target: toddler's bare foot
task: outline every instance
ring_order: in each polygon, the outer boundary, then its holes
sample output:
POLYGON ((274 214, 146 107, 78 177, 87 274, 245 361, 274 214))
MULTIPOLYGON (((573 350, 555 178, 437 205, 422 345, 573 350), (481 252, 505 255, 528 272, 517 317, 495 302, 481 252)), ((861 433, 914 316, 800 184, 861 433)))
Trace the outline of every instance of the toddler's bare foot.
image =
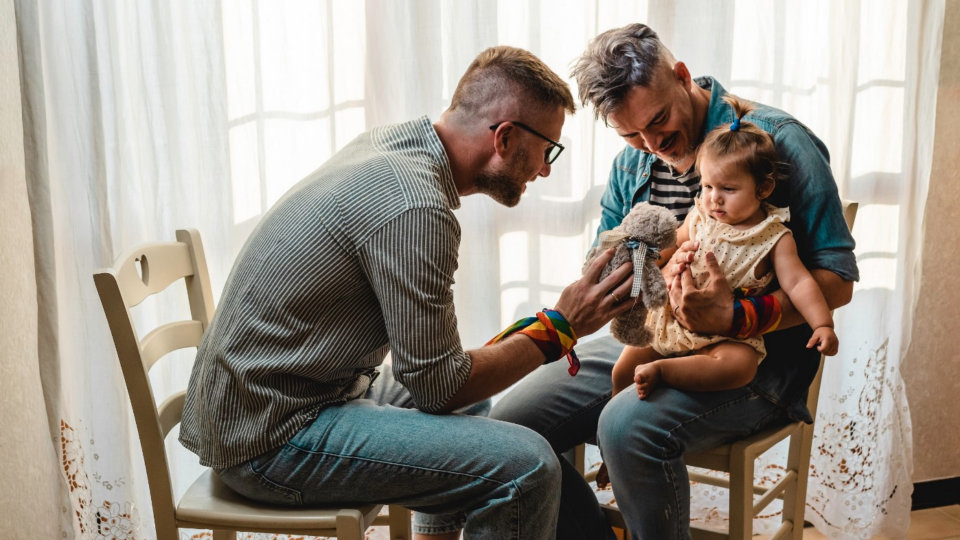
POLYGON ((600 467, 597 472, 596 479, 595 479, 597 487, 601 489, 605 489, 610 483, 608 471, 605 463, 601 463, 600 467))
POLYGON ((652 391, 660 381, 661 377, 661 370, 658 362, 653 362, 641 365, 636 368, 634 382, 635 380, 638 395, 640 399, 644 399, 649 396, 652 391))

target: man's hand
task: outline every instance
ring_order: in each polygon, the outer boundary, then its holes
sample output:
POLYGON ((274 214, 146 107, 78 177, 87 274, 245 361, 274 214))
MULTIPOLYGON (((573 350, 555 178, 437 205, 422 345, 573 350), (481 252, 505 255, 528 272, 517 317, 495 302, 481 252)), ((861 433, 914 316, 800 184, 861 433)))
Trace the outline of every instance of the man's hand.
POLYGON ((635 299, 629 297, 632 286, 633 268, 631 263, 626 263, 617 268, 600 282, 599 277, 604 267, 614 257, 615 249, 611 248, 598 256, 580 279, 567 287, 562 293, 554 309, 562 314, 573 328, 578 338, 594 333, 614 317, 631 309, 635 299))
MULTIPOLYGON (((691 331, 703 334, 720 335, 727 333, 732 322, 734 298, 727 280, 721 270, 713 253, 708 251, 705 256, 706 267, 709 273, 709 280, 700 290, 696 287, 690 270, 682 259, 677 264, 683 266, 682 272, 673 276, 672 281, 668 281, 670 301, 675 319, 684 327, 691 331)), ((678 253, 688 253, 681 247, 678 253)), ((669 266, 675 266, 672 261, 669 266)))

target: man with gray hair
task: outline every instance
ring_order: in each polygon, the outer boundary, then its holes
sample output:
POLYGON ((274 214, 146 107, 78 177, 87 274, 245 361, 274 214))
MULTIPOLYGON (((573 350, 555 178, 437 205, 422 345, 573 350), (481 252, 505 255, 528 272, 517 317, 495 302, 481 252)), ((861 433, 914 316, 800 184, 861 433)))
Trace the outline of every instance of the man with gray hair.
MULTIPOLYGON (((805 406, 806 392, 819 366, 820 353, 805 346, 812 332, 788 298, 779 289, 757 297, 735 298, 712 253, 688 241, 668 260, 660 260, 676 318, 684 327, 699 333, 754 337, 766 326, 777 331, 763 335, 768 353, 753 381, 744 387, 711 392, 687 392, 660 386, 644 401, 631 389, 611 397, 611 369, 624 347, 607 336, 578 347, 582 368, 574 379, 557 366, 548 366, 531 375, 495 405, 490 417, 522 424, 544 435, 556 452, 563 453, 595 437, 607 465, 614 494, 632 537, 648 540, 681 540, 689 538, 689 481, 682 455, 709 449, 786 419, 813 421, 805 406), (703 257, 710 271, 710 281, 698 290, 686 266, 695 257, 703 257), (744 317, 751 308, 759 317, 744 317), (765 311, 753 309, 758 305, 771 307, 765 311)), ((726 91, 712 77, 693 78, 684 64, 675 60, 652 29, 637 23, 605 32, 594 39, 574 67, 581 100, 628 144, 615 159, 603 198, 599 233, 616 227, 636 203, 646 201, 672 209, 680 225, 700 189, 694 165, 697 146, 712 129, 733 122, 735 112, 723 101, 726 91)), ((746 119, 771 134, 788 177, 778 185, 770 202, 790 208, 792 232, 802 261, 816 280, 832 309, 848 303, 858 274, 851 235, 847 229, 825 146, 809 129, 787 113, 760 104, 746 119)), ((563 478, 558 538, 613 538, 591 490, 569 463, 560 459, 563 478)))
POLYGON ((600 257, 580 281, 564 289, 555 307, 515 324, 496 344, 466 352, 460 343, 452 291, 461 231, 454 213, 462 196, 484 192, 507 207, 517 205, 527 183, 546 176, 563 148, 558 142, 566 113, 574 113, 575 104, 567 84, 528 51, 499 46, 482 52, 465 72, 449 107, 436 123, 426 118, 376 128, 359 136, 285 194, 263 218, 237 258, 213 320, 199 348, 186 399, 179 440, 231 488, 252 499, 286 506, 390 503, 417 510, 416 537, 457 538, 462 528, 473 539, 554 539, 561 476, 557 459, 541 436, 523 427, 462 414, 545 363, 566 357, 578 337, 591 334, 631 306, 613 299, 629 295, 632 268, 626 264, 599 282, 600 271, 612 257, 612 250, 600 257), (393 366, 382 364, 390 351, 393 366))

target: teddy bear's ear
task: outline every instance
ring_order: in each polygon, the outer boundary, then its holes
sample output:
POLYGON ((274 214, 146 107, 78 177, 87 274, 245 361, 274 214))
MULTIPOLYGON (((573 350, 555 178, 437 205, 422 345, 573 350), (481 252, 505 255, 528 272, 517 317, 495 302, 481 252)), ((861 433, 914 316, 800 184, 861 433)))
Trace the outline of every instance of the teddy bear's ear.
POLYGON ((582 274, 585 273, 590 266, 593 261, 595 260, 598 255, 599 247, 593 247, 589 252, 582 267, 581 272, 582 274))

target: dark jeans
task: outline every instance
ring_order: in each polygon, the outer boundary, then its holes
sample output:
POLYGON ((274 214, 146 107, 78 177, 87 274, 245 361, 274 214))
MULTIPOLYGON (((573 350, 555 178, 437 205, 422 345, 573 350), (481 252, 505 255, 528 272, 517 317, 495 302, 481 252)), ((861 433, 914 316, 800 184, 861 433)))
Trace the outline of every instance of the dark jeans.
MULTIPOLYGON (((623 514, 632 538, 648 540, 681 540, 689 538, 689 480, 682 456, 686 453, 706 450, 745 436, 773 423, 787 420, 782 410, 748 388, 711 392, 685 392, 665 387, 658 387, 647 400, 640 400, 631 387, 611 400, 611 370, 623 346, 607 336, 578 346, 581 368, 575 378, 568 375, 565 362, 556 362, 542 367, 529 376, 495 405, 489 417, 529 427, 544 436, 558 455, 596 437, 607 466, 617 503, 623 514)), ((610 539, 615 538, 601 513, 595 494, 570 463, 561 458, 562 486, 557 539, 610 539)))

